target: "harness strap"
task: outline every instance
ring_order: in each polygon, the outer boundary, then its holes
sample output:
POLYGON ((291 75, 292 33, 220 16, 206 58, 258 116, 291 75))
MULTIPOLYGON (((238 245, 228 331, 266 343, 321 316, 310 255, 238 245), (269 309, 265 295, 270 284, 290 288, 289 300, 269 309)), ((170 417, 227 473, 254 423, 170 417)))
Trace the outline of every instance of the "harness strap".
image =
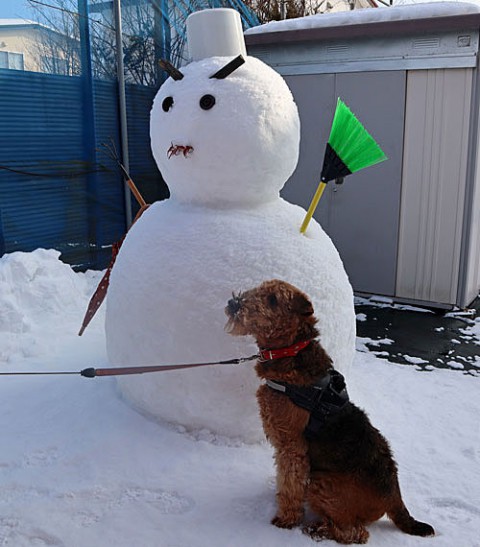
POLYGON ((349 402, 348 393, 343 375, 334 369, 330 369, 326 375, 322 378, 313 386, 298 386, 282 382, 267 380, 266 385, 270 388, 285 394, 296 405, 310 412, 310 417, 306 429, 306 434, 316 435, 328 419, 342 411, 349 402))

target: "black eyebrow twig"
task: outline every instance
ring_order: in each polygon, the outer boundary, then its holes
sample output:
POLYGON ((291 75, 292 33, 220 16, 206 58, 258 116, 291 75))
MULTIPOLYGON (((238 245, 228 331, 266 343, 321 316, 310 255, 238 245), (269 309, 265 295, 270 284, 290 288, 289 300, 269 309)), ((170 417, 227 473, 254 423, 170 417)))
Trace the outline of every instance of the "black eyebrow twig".
POLYGON ((162 59, 159 62, 160 67, 165 71, 166 71, 171 78, 177 81, 183 79, 184 75, 181 71, 176 68, 167 60, 162 59))
POLYGON ((223 67, 210 77, 211 80, 213 78, 218 79, 224 79, 231 74, 242 65, 246 62, 242 55, 239 55, 223 67))

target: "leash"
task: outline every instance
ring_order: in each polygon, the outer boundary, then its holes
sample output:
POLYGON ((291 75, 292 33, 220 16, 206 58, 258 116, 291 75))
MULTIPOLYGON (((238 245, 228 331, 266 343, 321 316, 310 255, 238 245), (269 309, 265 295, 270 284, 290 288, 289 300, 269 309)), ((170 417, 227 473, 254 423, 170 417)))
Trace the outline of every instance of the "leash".
POLYGON ((248 361, 257 360, 262 362, 294 356, 310 344, 311 340, 306 340, 285 348, 275 349, 262 349, 260 353, 249 356, 214 362, 210 362, 187 364, 161 365, 126 367, 100 368, 86 368, 80 371, 48 371, 8 372, 0 372, 0 376, 30 376, 53 375, 79 375, 88 378, 111 376, 129 375, 168 371, 217 365, 224 365, 241 364, 248 361))
POLYGON ((216 365, 224 365, 239 364, 259 358, 258 353, 249 357, 245 357, 215 362, 187 364, 143 366, 127 367, 105 368, 87 368, 80 371, 73 371, 19 372, 0 372, 0 376, 26 376, 55 375, 79 375, 88 378, 111 376, 127 375, 142 374, 154 372, 158 372, 216 365))

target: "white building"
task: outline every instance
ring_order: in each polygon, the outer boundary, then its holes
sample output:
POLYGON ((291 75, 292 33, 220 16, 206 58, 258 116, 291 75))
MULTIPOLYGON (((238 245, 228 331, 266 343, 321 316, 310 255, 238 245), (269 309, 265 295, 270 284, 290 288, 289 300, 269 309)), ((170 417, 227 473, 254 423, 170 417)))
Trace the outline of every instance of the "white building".
POLYGON ((72 73, 72 59, 78 58, 75 47, 71 47, 71 39, 37 22, 23 19, 0 19, 0 69, 7 69, 54 73, 67 75, 72 73))

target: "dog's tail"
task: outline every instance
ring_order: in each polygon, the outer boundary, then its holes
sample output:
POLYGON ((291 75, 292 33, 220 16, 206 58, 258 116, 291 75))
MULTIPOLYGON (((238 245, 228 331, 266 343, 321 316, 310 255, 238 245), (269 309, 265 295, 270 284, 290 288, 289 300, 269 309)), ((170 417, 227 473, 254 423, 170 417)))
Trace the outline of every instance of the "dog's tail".
POLYGON ((425 537, 436 535, 433 527, 426 523, 415 520, 408 511, 402 499, 399 487, 397 482, 397 486, 393 501, 389 510, 387 510, 387 515, 400 530, 407 534, 425 537))

